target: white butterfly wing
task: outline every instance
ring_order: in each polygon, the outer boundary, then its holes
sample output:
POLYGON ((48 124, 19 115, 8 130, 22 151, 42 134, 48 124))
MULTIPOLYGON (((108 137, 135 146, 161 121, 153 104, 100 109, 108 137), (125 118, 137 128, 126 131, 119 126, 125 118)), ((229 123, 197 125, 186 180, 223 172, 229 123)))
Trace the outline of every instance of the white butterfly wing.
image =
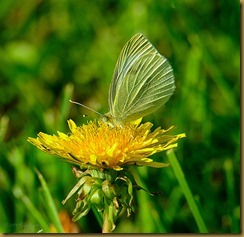
POLYGON ((110 86, 109 99, 110 114, 115 120, 123 122, 135 120, 139 118, 147 115, 155 111, 165 103, 173 93, 175 88, 174 81, 173 71, 166 58, 159 54, 157 50, 153 46, 142 34, 137 34, 128 41, 122 50, 116 65, 112 81, 110 86))

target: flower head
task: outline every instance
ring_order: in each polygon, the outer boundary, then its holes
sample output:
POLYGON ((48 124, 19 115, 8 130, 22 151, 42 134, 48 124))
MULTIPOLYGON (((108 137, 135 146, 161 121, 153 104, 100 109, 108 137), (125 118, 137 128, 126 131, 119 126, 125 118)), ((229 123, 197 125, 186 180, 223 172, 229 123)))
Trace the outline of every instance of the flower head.
POLYGON ((126 165, 144 165, 158 168, 168 166, 168 164, 153 161, 149 156, 154 154, 177 146, 176 140, 185 137, 185 133, 173 136, 165 134, 173 127, 166 130, 159 127, 152 131, 153 124, 149 122, 140 124, 140 120, 121 126, 111 127, 108 122, 100 121, 92 121, 85 125, 78 127, 72 120, 68 120, 68 124, 71 131, 68 135, 60 132, 55 135, 48 135, 43 133, 39 133, 37 138, 28 138, 29 142, 36 146, 41 150, 50 154, 55 155, 67 161, 80 166, 81 169, 72 168, 74 174, 79 180, 63 202, 63 204, 75 193, 77 192, 76 206, 73 212, 74 215, 73 220, 75 221, 86 215, 92 206, 95 206, 98 211, 103 212, 103 232, 109 232, 115 229, 115 222, 122 210, 126 209, 128 217, 136 208, 134 198, 134 194, 136 190, 144 189, 137 184, 132 174, 122 167, 126 165))
POLYGON ((160 168, 169 165, 164 163, 155 162, 148 157, 154 154, 177 146, 176 141, 180 138, 185 137, 185 134, 173 135, 165 135, 172 127, 166 130, 158 128, 153 131, 151 131, 153 124, 149 122, 138 124, 140 123, 129 124, 122 127, 117 126, 112 128, 106 123, 101 121, 92 121, 85 125, 78 127, 72 120, 68 120, 68 123, 71 133, 67 135, 60 132, 56 135, 48 135, 41 132, 38 134, 38 138, 28 138, 28 141, 39 148, 39 149, 52 155, 55 155, 64 159, 68 162, 78 165, 82 168, 87 167, 107 169, 122 170, 122 166, 131 164, 134 165, 142 165, 160 168))

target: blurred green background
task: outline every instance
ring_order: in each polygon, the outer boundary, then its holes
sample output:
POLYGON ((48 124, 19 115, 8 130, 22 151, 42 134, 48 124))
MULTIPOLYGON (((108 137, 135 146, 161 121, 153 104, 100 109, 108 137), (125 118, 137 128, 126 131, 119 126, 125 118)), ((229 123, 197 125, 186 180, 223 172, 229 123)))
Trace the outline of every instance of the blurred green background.
MULTIPOLYGON (((124 44, 136 33, 142 32, 170 62, 174 70, 176 85, 175 93, 162 109, 143 119, 165 128, 176 125, 175 134, 185 132, 188 137, 180 140, 176 153, 192 192, 198 203, 207 227, 210 233, 240 233, 240 44, 239 1, 165 0, 126 1, 122 0, 90 1, 66 0, 1 0, 0 5, 0 232, 11 233, 27 233, 40 231, 41 227, 26 206, 27 197, 41 213, 43 217, 48 219, 46 204, 43 198, 41 186, 33 167, 36 167, 44 176, 59 212, 71 217, 75 202, 69 201, 63 206, 61 202, 77 181, 71 172, 70 165, 40 151, 26 141, 28 136, 33 137, 40 131, 51 134, 57 131, 68 132, 67 119, 71 118, 80 125, 97 116, 79 106, 70 104, 68 100, 72 99, 103 113, 108 111, 108 90, 117 58, 124 44), (81 114, 89 114, 84 119, 81 114)), ((171 167, 158 169, 140 167, 134 169, 135 178, 140 185, 151 191, 163 191, 163 196, 152 197, 142 191, 137 192, 139 211, 129 218, 124 215, 118 221, 115 233, 198 233, 198 229, 171 167)), ((78 222, 77 227, 80 232, 92 233, 101 231, 92 211, 78 222)), ((168 161, 166 154, 162 153, 153 157, 158 161, 168 161)))

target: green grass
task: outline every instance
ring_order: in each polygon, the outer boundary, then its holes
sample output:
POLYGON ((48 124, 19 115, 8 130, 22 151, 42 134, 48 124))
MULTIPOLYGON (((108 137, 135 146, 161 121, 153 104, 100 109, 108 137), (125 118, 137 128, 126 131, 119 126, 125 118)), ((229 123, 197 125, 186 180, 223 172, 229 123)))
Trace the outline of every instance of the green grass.
POLYGON ((171 164, 175 175, 178 181, 182 191, 183 192, 186 199, 189 207, 194 218, 197 224, 199 231, 199 233, 208 233, 208 231, 205 223, 200 210, 199 209, 195 201, 192 193, 189 187, 184 174, 176 157, 176 156, 172 150, 167 151, 167 153, 169 160, 170 164, 171 164))
MULTIPOLYGON (((89 111, 70 103, 69 99, 75 100, 103 113, 108 111, 107 101, 109 85, 119 53, 126 41, 136 33, 142 32, 170 62, 174 70, 176 86, 176 91, 164 107, 144 119, 164 128, 175 125, 176 129, 173 133, 186 133, 187 137, 179 141, 178 148, 174 150, 177 157, 163 153, 152 157, 157 161, 170 162, 170 167, 159 169, 140 167, 132 170, 138 184, 151 192, 161 191, 164 195, 152 197, 142 190, 137 193, 138 212, 128 218, 124 215, 120 216, 115 233, 206 233, 240 233, 240 67, 239 2, 227 1, 170 1, 87 1, 63 0, 37 1, 27 0, 24 5, 20 0, 2 0, 0 4, 0 218, 0 232, 9 233, 25 233, 50 232, 54 226, 57 231, 62 232, 57 214, 65 210, 71 218, 75 203, 74 196, 65 205, 61 203, 78 180, 71 173, 70 165, 60 161, 56 158, 43 153, 27 142, 27 137, 34 137, 41 131, 50 134, 58 132, 68 132, 67 119, 72 119, 80 125, 97 116, 89 111), (39 180, 35 167, 45 179, 39 180)), ((97 233, 101 231, 100 215, 92 212, 77 222, 80 232, 89 233, 97 233)))

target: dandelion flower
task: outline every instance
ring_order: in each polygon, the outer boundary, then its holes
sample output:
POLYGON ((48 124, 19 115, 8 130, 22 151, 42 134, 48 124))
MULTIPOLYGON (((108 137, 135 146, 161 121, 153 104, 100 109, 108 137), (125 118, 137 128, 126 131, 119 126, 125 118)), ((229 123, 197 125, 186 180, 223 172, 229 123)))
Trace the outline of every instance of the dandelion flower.
POLYGON ((71 132, 67 135, 63 133, 59 132, 55 135, 48 135, 40 132, 37 138, 28 138, 28 141, 46 153, 57 156, 66 161, 79 166, 80 170, 73 166, 72 170, 74 174, 79 180, 62 203, 64 204, 76 191, 78 194, 76 201, 76 206, 73 212, 74 215, 73 220, 75 221, 86 215, 93 204, 98 211, 103 211, 103 232, 111 232, 115 227, 115 221, 123 209, 126 209, 128 217, 136 208, 134 201, 134 191, 144 189, 137 184, 132 174, 124 167, 129 165, 148 166, 158 168, 166 167, 168 164, 154 161, 149 157, 154 154, 160 152, 176 147, 178 139, 185 137, 184 133, 176 135, 166 135, 173 127, 166 130, 159 128, 152 130, 153 124, 149 122, 140 123, 140 119, 135 122, 129 123, 122 127, 118 126, 112 127, 107 123, 103 121, 91 121, 87 124, 78 127, 72 120, 68 120, 68 124, 71 132))
POLYGON ((172 129, 172 127, 166 130, 160 128, 160 127, 152 131, 153 124, 149 122, 138 124, 129 124, 122 127, 117 126, 112 128, 102 121, 91 121, 87 124, 79 127, 71 120, 67 120, 71 133, 67 135, 60 132, 56 135, 48 135, 41 132, 38 134, 38 138, 28 138, 28 141, 44 152, 63 158, 65 161, 70 162, 84 168, 90 167, 94 168, 122 170, 124 165, 141 165, 160 168, 169 165, 164 163, 156 162, 149 158, 148 157, 156 153, 176 147, 177 145, 176 141, 186 135, 184 134, 174 135, 166 135, 168 131, 172 129))

